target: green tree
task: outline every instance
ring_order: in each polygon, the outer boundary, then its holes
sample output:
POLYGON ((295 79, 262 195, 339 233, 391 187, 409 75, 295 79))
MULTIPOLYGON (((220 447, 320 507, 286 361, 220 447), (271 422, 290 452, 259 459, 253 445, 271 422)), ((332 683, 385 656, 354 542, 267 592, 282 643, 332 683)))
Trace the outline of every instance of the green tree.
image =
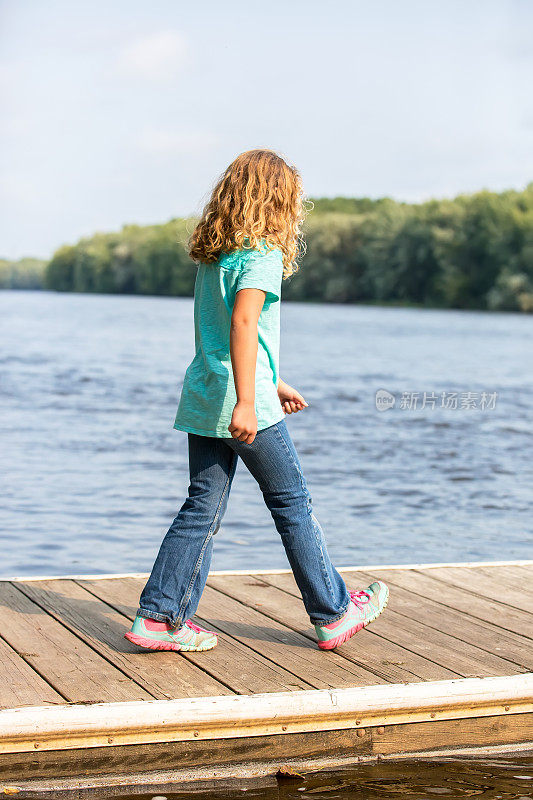
MULTIPOLYGON (((498 309, 531 311, 530 297, 533 278, 533 182, 522 191, 509 191, 498 194, 486 191, 449 200, 433 200, 419 204, 398 203, 389 198, 318 198, 303 227, 307 246, 299 271, 284 284, 285 299, 348 303, 353 302, 391 303, 472 309, 498 309)), ((61 291, 72 291, 192 296, 196 271, 187 253, 187 240, 197 220, 193 218, 171 220, 163 225, 143 226, 127 225, 119 233, 99 234, 58 250, 46 266, 45 287, 61 291)), ((6 266, 0 276, 6 285, 6 266)))

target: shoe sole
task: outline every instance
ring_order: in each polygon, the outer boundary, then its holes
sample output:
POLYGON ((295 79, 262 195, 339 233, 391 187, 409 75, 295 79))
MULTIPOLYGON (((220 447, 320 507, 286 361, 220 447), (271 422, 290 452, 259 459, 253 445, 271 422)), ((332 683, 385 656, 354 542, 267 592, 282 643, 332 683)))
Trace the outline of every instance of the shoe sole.
POLYGON ((361 630, 365 628, 379 617, 387 607, 390 592, 387 589, 387 594, 383 606, 374 617, 349 629, 337 637, 328 641, 318 641, 318 648, 322 650, 331 650, 343 644, 354 635, 361 630))
POLYGON ((124 638, 136 645, 148 650, 159 651, 180 651, 195 652, 206 651, 214 648, 218 642, 216 637, 214 643, 210 644, 208 639, 205 644, 198 646, 181 644, 159 640, 154 640, 143 637, 130 631, 124 634, 124 638))

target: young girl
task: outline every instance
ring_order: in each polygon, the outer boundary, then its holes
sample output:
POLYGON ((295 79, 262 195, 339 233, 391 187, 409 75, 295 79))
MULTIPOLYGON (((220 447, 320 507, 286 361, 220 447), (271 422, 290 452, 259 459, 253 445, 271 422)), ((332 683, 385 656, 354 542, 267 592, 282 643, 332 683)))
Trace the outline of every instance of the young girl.
POLYGON ((308 405, 301 394, 282 380, 278 373, 281 282, 295 271, 304 208, 300 174, 272 150, 254 150, 238 155, 219 180, 191 238, 190 255, 198 264, 194 295, 195 357, 186 372, 174 427, 188 434, 190 484, 185 502, 163 540, 149 579, 141 594, 135 621, 125 637, 139 646, 155 650, 207 651, 217 645, 217 634, 192 623, 208 576, 214 536, 220 528, 239 456, 258 483, 284 547, 307 612, 316 631, 319 648, 332 650, 374 620, 383 611, 388 599, 388 587, 378 580, 364 590, 350 591, 329 558, 322 529, 314 515, 309 491, 284 416, 301 411, 308 405))

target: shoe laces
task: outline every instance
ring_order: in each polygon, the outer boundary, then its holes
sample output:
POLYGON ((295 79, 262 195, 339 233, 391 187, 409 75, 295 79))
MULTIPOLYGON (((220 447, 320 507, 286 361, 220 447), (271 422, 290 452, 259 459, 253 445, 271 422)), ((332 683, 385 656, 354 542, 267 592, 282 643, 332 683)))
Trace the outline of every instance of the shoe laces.
POLYGON ((361 611, 365 605, 370 602, 371 598, 371 594, 365 590, 359 590, 357 591, 353 590, 349 592, 352 601, 361 611))
POLYGON ((184 624, 189 628, 198 633, 203 632, 210 633, 214 633, 210 631, 201 627, 194 623, 189 619, 190 620, 186 620, 184 624))

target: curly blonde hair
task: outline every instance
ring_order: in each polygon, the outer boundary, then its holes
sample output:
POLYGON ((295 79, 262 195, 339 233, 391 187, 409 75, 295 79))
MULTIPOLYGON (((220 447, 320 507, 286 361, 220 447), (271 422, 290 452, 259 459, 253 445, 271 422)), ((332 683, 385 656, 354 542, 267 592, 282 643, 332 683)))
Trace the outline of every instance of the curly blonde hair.
POLYGON ((305 215, 304 196, 300 174, 294 166, 289 166, 279 154, 269 149, 255 149, 240 154, 229 166, 219 179, 196 227, 189 241, 189 255, 195 262, 214 263, 222 253, 230 253, 238 249, 252 249, 258 247, 263 239, 268 249, 279 248, 283 255, 283 277, 287 278, 298 270, 297 259, 306 249, 301 234, 301 226, 305 215))

